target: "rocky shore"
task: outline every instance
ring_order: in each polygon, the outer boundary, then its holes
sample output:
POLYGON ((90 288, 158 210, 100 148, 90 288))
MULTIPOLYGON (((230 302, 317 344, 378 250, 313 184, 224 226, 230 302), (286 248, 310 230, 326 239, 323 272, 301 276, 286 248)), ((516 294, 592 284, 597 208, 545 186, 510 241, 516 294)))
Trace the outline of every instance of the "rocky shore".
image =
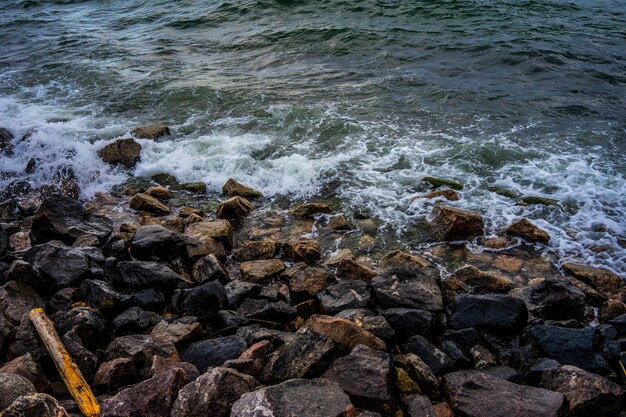
MULTIPOLYGON (((446 205, 459 198, 457 183, 430 177, 431 191, 415 198, 434 199, 433 211, 422 237, 427 244, 419 252, 402 243, 383 239, 377 220, 365 216, 347 217, 335 201, 290 202, 269 199, 231 178, 219 194, 208 194, 204 183, 181 184, 168 173, 132 180, 110 194, 79 202, 79 191, 68 169, 50 185, 36 189, 19 180, 0 192, 0 417, 34 416, 45 417, 81 416, 81 412, 65 387, 28 315, 32 308, 43 307, 101 405, 101 417, 292 416, 523 417, 564 416, 595 417, 625 416, 626 338, 626 283, 611 271, 578 264, 555 265, 542 257, 539 249, 551 236, 526 219, 517 220, 497 236, 485 236, 482 216, 446 205)), ((169 133, 166 126, 155 125, 137 129, 99 151, 104 160, 131 168, 140 158, 141 147, 134 138, 156 139, 169 133)), ((1 128, 0 152, 11 152, 12 135, 1 128)))

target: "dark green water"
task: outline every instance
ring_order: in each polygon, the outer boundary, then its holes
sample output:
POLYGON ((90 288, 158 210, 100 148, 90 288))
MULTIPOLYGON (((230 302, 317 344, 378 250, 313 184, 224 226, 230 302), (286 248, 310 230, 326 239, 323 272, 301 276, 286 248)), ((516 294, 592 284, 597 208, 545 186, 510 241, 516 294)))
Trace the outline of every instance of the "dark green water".
POLYGON ((484 213, 490 233, 524 215, 551 232, 553 239, 547 253, 608 267, 626 274, 626 15, 625 1, 291 1, 27 1, 5 0, 0 3, 0 123, 18 136, 34 128, 30 141, 18 144, 16 157, 0 159, 1 171, 21 171, 33 155, 46 162, 28 179, 35 184, 46 181, 61 163, 74 166, 86 198, 125 180, 129 173, 108 167, 96 158, 96 150, 140 123, 160 121, 173 126, 173 139, 161 143, 144 142, 144 155, 134 174, 143 175, 166 170, 185 180, 202 180, 215 190, 231 175, 267 194, 306 198, 321 192, 342 198, 347 210, 369 211, 401 235, 414 221, 429 215, 433 202, 411 199, 424 189, 421 178, 429 174, 454 179, 466 185, 460 201, 453 204, 484 213), (559 199, 562 207, 518 206, 514 200, 489 192, 487 187, 496 185, 523 194, 559 199))

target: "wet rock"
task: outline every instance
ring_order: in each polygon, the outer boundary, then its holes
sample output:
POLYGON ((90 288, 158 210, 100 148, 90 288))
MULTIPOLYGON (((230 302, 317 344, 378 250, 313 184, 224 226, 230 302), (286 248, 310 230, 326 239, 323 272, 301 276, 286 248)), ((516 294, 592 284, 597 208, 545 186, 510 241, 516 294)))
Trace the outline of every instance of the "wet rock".
POLYGON ((404 351, 415 354, 430 368, 435 375, 442 375, 453 367, 453 361, 443 352, 428 341, 427 339, 420 335, 415 335, 408 339, 403 345, 404 351))
POLYGON ((179 208, 178 216, 182 218, 187 218, 192 215, 195 215, 201 217, 199 218, 203 218, 205 214, 203 210, 198 209, 191 207, 184 206, 179 208))
POLYGON ((380 307, 385 308, 405 307, 409 308, 424 309, 430 311, 439 311, 443 309, 443 301, 441 291, 435 278, 428 274, 399 271, 399 272, 378 277, 372 279, 370 283, 375 297, 380 307))
POLYGON ((371 298, 366 282, 360 281, 343 281, 337 284, 330 286, 324 290, 319 292, 317 296, 320 302, 323 312, 329 315, 334 315, 344 310, 366 307, 371 302, 371 298))
POLYGON ((532 285, 517 290, 512 294, 520 297, 525 303, 533 316, 545 319, 562 320, 570 319, 583 320, 584 318, 585 300, 586 298, 583 292, 573 285, 568 279, 557 277, 550 277, 532 285))
POLYGON ((332 211, 328 205, 324 203, 306 203, 289 210, 289 213, 291 216, 303 218, 309 218, 313 217, 318 214, 326 214, 332 211))
POLYGON ((192 182, 190 183, 181 183, 179 186, 180 189, 186 191, 197 194, 206 194, 207 190, 207 187, 206 183, 202 182, 192 182))
POLYGON ((286 256, 290 258, 295 262, 303 262, 309 265, 312 265, 318 262, 321 258, 321 251, 319 243, 315 240, 299 240, 297 241, 291 241, 283 245, 283 250, 286 256))
POLYGON ((577 264, 567 263, 561 266, 565 272, 570 275, 590 285, 607 298, 617 300, 626 304, 626 285, 623 280, 617 275, 606 269, 587 266, 577 264))
POLYGON ((323 374, 323 378, 330 380, 339 384, 350 397, 352 403, 357 407, 381 412, 389 415, 393 409, 393 397, 392 390, 394 374, 390 357, 386 353, 358 344, 349 355, 335 360, 329 369, 323 374))
POLYGON ((132 198, 129 204, 130 208, 138 211, 142 211, 150 213, 154 215, 160 216, 167 215, 171 213, 171 209, 162 203, 157 199, 147 194, 137 193, 132 198))
POLYGON ((432 219, 430 223, 432 233, 435 238, 440 241, 461 240, 468 240, 484 234, 484 223, 481 216, 473 212, 445 206, 437 205, 433 210, 431 215, 432 219))
POLYGON ((179 391, 184 385, 186 376, 184 371, 180 368, 165 372, 157 375, 132 387, 123 389, 113 397, 104 401, 101 408, 101 417, 169 417, 173 405, 179 391))
POLYGON ((606 372, 607 366, 606 362, 602 356, 596 353, 598 342, 598 336, 594 328, 573 329, 549 325, 536 325, 529 330, 546 356, 555 360, 565 365, 572 365, 586 370, 592 372, 601 374, 606 372))
POLYGON ((338 384, 324 379, 305 380, 301 379, 295 379, 242 395, 240 399, 233 404, 231 417, 258 417, 260 412, 269 416, 280 417, 298 416, 303 417, 352 417, 356 415, 356 411, 350 402, 348 395, 346 395, 338 384))
POLYGON ((239 222, 244 218, 251 212, 253 208, 249 201, 241 197, 235 196, 223 202, 218 206, 217 213, 217 217, 221 219, 227 219, 233 221, 239 222))
POLYGON ((166 125, 160 124, 152 124, 138 127, 131 130, 131 134, 139 138, 146 139, 157 139, 170 134, 170 130, 166 125))
POLYGON ((260 260, 244 262, 240 265, 241 274, 241 278, 246 281, 256 283, 265 282, 277 276, 285 270, 285 265, 283 261, 276 259, 271 259, 267 260, 260 260))
POLYGON ((284 272, 283 277, 288 280, 290 295, 295 302, 299 302, 313 298, 319 293, 325 289, 335 281, 330 272, 320 268, 308 267, 303 262, 295 265, 291 268, 284 272))
POLYGON ((154 340, 150 335, 140 335, 134 335, 122 336, 115 339, 110 343, 106 349, 107 360, 111 360, 119 358, 129 358, 134 362, 138 369, 140 369, 149 364, 153 356, 160 356, 176 360, 180 359, 177 351, 174 345, 170 342, 154 340))
POLYGON ((130 300, 130 297, 120 293, 113 288, 112 285, 107 282, 100 280, 94 280, 86 279, 81 285, 78 292, 80 298, 88 305, 94 308, 97 308, 104 312, 112 312, 119 311, 129 304, 130 300))
POLYGON ((408 417, 438 417, 435 412, 431 403, 428 397, 423 395, 412 395, 407 398, 406 403, 407 413, 408 417))
POLYGON ((415 199, 421 198, 426 199, 444 198, 450 201, 459 201, 459 194, 452 189, 444 189, 420 195, 416 196, 415 199))
POLYGON ((239 313, 244 314, 247 318, 278 323, 287 323, 296 316, 298 310, 283 301, 279 301, 271 302, 267 300, 259 300, 247 299, 242 303, 238 309, 239 313))
POLYGON ((254 260, 271 259, 275 257, 280 249, 280 243, 273 240, 263 240, 261 241, 250 241, 246 242, 233 252, 233 258, 240 262, 250 261, 254 260))
POLYGON ((473 327, 480 329, 485 329, 497 332, 516 332, 521 330, 525 326, 528 315, 525 303, 519 298, 496 294, 489 295, 460 295, 455 298, 455 304, 456 310, 450 320, 449 326, 453 329, 459 329, 473 327))
POLYGON ((480 417, 484 416, 497 417, 557 417, 561 415, 564 399, 561 394, 543 389, 519 385, 482 373, 467 374, 462 371, 445 375, 445 395, 456 414, 471 417, 480 417))
POLYGON ((208 415, 216 417, 226 417, 230 416, 232 404, 245 393, 255 390, 258 384, 254 378, 230 369, 217 367, 209 370, 194 381, 181 389, 171 412, 171 417, 204 417, 208 415))
POLYGON ((14 325, 18 325, 21 321, 23 317, 29 313, 31 309, 43 306, 43 301, 32 288, 25 284, 11 281, 0 287, 0 316, 7 320, 14 325))
POLYGON ((114 318, 112 323, 117 335, 139 333, 155 326, 162 319, 159 315, 153 312, 145 311, 140 308, 135 306, 128 309, 114 318))
POLYGON ((13 134, 5 128, 0 127, 0 152, 7 156, 13 156, 13 146, 12 141, 14 138, 13 134))
POLYGON ((293 337, 270 355, 267 361, 267 363, 260 376, 260 380, 269 384, 275 384, 289 379, 298 378, 311 378, 320 375, 332 361, 335 349, 332 341, 323 335, 316 333, 305 328, 299 330, 293 337))
POLYGON ((9 237, 7 233, 2 226, 1 228, 0 226, 0 256, 2 256, 8 251, 9 247, 9 237))
POLYGON ((22 260, 16 260, 11 263, 5 275, 5 281, 16 281, 30 286, 34 288, 39 288, 43 285, 45 285, 45 280, 31 264, 22 260))
POLYGON ((311 330, 327 337, 345 349, 352 350, 356 345, 361 344, 377 350, 384 350, 386 347, 385 343, 380 339, 351 321, 336 317, 320 315, 312 315, 306 322, 305 326, 311 330))
POLYGON ((210 254, 198 260, 194 265, 192 271, 192 276, 195 282, 199 284, 202 284, 210 281, 217 280, 223 284, 230 282, 229 274, 224 266, 217 258, 214 254, 210 254))
POLYGON ((448 179, 444 179, 430 176, 427 176, 421 179, 423 182, 427 182, 435 188, 440 188, 438 187, 446 186, 451 188, 455 190, 463 190, 463 185, 457 182, 448 179))
MULTIPOLYGON (((207 246, 208 249, 212 249, 209 239, 216 241, 222 244, 226 249, 231 250, 233 243, 233 228, 229 221, 224 219, 220 219, 215 221, 204 221, 191 224, 186 227, 184 237, 187 244, 189 253, 189 244, 192 243, 201 247, 207 246)), ((203 256, 212 253, 216 253, 213 251, 207 251, 206 252, 192 254, 195 256, 203 256)))
POLYGON ((34 394, 36 391, 34 386, 28 379, 16 374, 0 373, 0 410, 4 410, 6 408, 18 398, 25 395, 34 394))
POLYGON ((144 193, 148 195, 157 199, 161 201, 165 201, 170 199, 173 194, 171 190, 167 188, 160 185, 152 186, 148 188, 144 193))
POLYGON ((93 379, 93 385, 96 387, 100 387, 111 390, 130 384, 136 381, 138 377, 136 367, 133 361, 128 358, 118 358, 102 363, 98 368, 93 379))
POLYGON ((555 206, 559 205, 559 201, 557 200, 547 198, 539 196, 522 196, 521 201, 526 204, 532 205, 536 205, 555 206))
POLYGON ((515 222, 508 227, 506 232, 511 235, 517 236, 521 237, 526 240, 533 243, 537 242, 547 244, 550 239, 550 235, 545 230, 541 229, 535 225, 527 219, 522 219, 516 222, 515 222))
MULTIPOLYGON (((37 392, 45 391, 50 387, 50 383, 42 369, 31 353, 27 353, 8 362, 1 367, 0 368, 0 374, 14 374, 23 377, 32 383, 37 392)), ((4 407, 0 406, 0 410, 4 407)))
POLYGON ((177 346, 186 343, 202 334, 202 327, 195 317, 191 316, 178 319, 170 318, 166 318, 155 325, 151 332, 151 337, 157 341, 165 341, 170 342, 177 346))
POLYGON ((147 225, 138 228, 131 242, 131 253, 133 257, 139 260, 150 261, 157 261, 170 262, 182 255, 184 248, 184 242, 178 234, 160 225, 147 225))
POLYGON ((176 177, 172 175, 167 173, 162 172, 153 175, 149 178, 158 184, 162 186, 176 188, 180 185, 176 177))
POLYGON ((245 198, 257 198, 262 196, 261 193, 253 189, 242 184, 231 178, 222 186, 223 195, 224 194, 230 197, 234 197, 237 196, 245 198))
POLYGON ((411 379, 418 383, 422 392, 427 394, 434 398, 438 398, 440 389, 439 382, 437 378, 430 368, 420 357, 413 353, 406 354, 395 354, 393 358, 395 366, 402 366, 402 368, 406 370, 411 379))
POLYGON ((66 411, 56 399, 49 395, 40 393, 36 393, 19 397, 7 408, 0 414, 3 417, 60 417, 70 417, 66 411))
POLYGON ((258 284, 250 283, 242 281, 232 281, 225 286, 226 291, 228 300, 230 305, 234 307, 238 307, 246 298, 253 298, 259 295, 261 291, 262 287, 258 284))
POLYGON ((141 145, 132 138, 121 138, 106 146, 97 152, 103 161, 113 164, 120 164, 128 168, 133 168, 140 159, 141 145))
POLYGON ((585 371, 579 368, 568 365, 547 370, 543 374, 540 387, 563 394, 567 401, 567 415, 575 417, 601 417, 615 415, 619 412, 625 392, 623 388, 603 377, 585 371))
POLYGON ((382 313, 393 329, 399 341, 403 341, 417 334, 420 334, 426 337, 430 337, 434 315, 430 312, 425 310, 404 308, 393 308, 382 311, 382 313))
POLYGON ((205 372, 207 368, 223 365, 227 360, 238 358, 247 348, 245 341, 239 336, 233 335, 213 339, 209 339, 191 343, 181 350, 181 358, 186 362, 193 363, 201 372, 205 372))
POLYGON ((351 230, 352 228, 349 223, 345 216, 346 215, 340 214, 331 218, 328 223, 327 226, 329 229, 337 231, 344 231, 351 230))
POLYGON ((370 268, 360 264, 353 259, 344 259, 339 262, 337 266, 336 275, 339 277, 350 280, 361 280, 366 282, 370 282, 373 278, 379 275, 379 273, 370 268))
POLYGON ((432 265, 429 261, 419 256, 397 250, 388 253, 384 256, 381 262, 384 267, 395 269, 401 269, 407 271, 411 271, 415 273, 422 271, 432 265))
POLYGON ((171 269, 163 264, 155 262, 133 261, 124 261, 118 263, 118 268, 120 275, 119 280, 119 284, 126 287, 137 288, 154 288, 166 290, 170 290, 176 287, 180 280, 180 276, 171 269))
POLYGON ((511 280, 496 273, 482 271, 475 267, 468 265, 457 270, 449 277, 441 281, 441 285, 444 296, 447 300, 453 300, 456 295, 465 294, 474 294, 507 293, 515 287, 511 280))
POLYGON ((220 310, 228 307, 228 300, 226 292, 222 284, 217 281, 211 281, 196 287, 181 290, 174 295, 172 303, 181 315, 186 316, 194 316, 202 318, 208 317, 220 310))
POLYGON ((86 211, 79 202, 74 199, 57 194, 53 194, 45 198, 38 210, 32 223, 30 237, 33 244, 38 244, 57 239, 68 245, 73 244, 76 239, 84 235, 96 236, 103 244, 112 232, 112 221, 104 217, 91 214, 86 211))

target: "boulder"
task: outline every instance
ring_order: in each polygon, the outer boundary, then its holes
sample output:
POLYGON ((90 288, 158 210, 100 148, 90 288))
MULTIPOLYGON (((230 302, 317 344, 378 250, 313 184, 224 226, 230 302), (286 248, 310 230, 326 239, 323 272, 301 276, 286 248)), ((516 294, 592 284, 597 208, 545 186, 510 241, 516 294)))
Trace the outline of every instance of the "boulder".
POLYGON ((233 403, 246 393, 255 390, 258 384, 254 378, 248 375, 243 374, 231 369, 218 367, 210 369, 195 380, 180 390, 171 412, 171 417, 204 417, 210 415, 214 417, 229 417, 233 403))
POLYGON ((436 191, 416 196, 414 199, 429 199, 442 198, 446 199, 450 201, 458 201, 459 197, 458 193, 452 189, 445 189, 436 191))
POLYGON ((170 268, 163 264, 155 262, 133 261, 124 261, 118 263, 118 269, 120 274, 119 281, 119 285, 132 288, 154 288, 166 290, 170 290, 176 287, 180 281, 180 276, 170 268))
POLYGON ((0 152, 7 156, 13 156, 13 146, 12 142, 14 138, 13 134, 5 128, 0 127, 0 152))
POLYGON ((204 372, 210 367, 222 366, 227 360, 238 358, 248 348, 245 342, 240 336, 234 335, 214 338, 191 343, 181 350, 181 359, 196 366, 200 372, 204 372))
POLYGON ((358 345, 361 344, 377 350, 385 350, 386 346, 383 341, 358 325, 348 320, 336 317, 321 315, 312 315, 306 322, 305 326, 309 329, 317 333, 324 335, 336 343, 344 349, 351 350, 358 345))
POLYGON ((529 311, 533 316, 544 319, 559 320, 575 319, 582 321, 584 318, 585 304, 586 298, 584 293, 570 282, 571 281, 563 277, 550 277, 515 291, 514 295, 519 296, 525 303, 529 311))
POLYGON ((432 266, 431 262, 419 256, 398 250, 396 250, 388 253, 384 256, 381 262, 382 266, 393 269, 398 269, 407 271, 411 271, 415 273, 422 271, 432 266))
POLYGON ((157 341, 165 341, 170 342, 177 346, 181 345, 190 341, 196 337, 202 335, 202 327, 195 317, 190 316, 177 319, 168 317, 167 317, 155 325, 151 332, 151 337, 157 341))
POLYGON ((195 262, 192 271, 192 276, 195 282, 199 284, 202 284, 210 281, 217 280, 223 284, 227 284, 230 280, 229 274, 224 266, 217 258, 214 254, 210 254, 195 262))
POLYGON ((237 196, 235 196, 219 204, 217 211, 217 218, 222 219, 227 219, 232 221, 239 222, 244 218, 251 212, 253 208, 249 201, 244 198, 237 196))
POLYGON ((332 341, 323 335, 311 331, 305 328, 298 331, 293 337, 270 355, 267 360, 267 363, 260 376, 260 380, 269 384, 275 384, 289 379, 298 378, 312 378, 320 375, 332 361, 335 349, 332 341))
POLYGON ((35 387, 33 385, 28 379, 16 374, 4 373, 0 373, 0 410, 3 410, 8 407, 17 399, 22 396, 28 395, 36 393, 35 387))
POLYGON ((418 356, 432 371, 436 375, 441 375, 450 370, 453 366, 453 361, 442 351, 436 347, 421 335, 415 335, 408 339, 402 346, 405 352, 412 353, 418 356))
POLYGON ((114 396, 104 401, 101 408, 101 417, 169 417, 170 413, 179 391, 184 385, 186 381, 186 376, 183 369, 177 368, 154 376, 136 385, 122 390, 114 396))
POLYGON ((86 235, 93 235, 103 244, 112 232, 112 221, 104 217, 88 213, 79 202, 74 199, 57 194, 53 194, 45 198, 37 211, 32 223, 30 237, 33 244, 39 244, 58 239, 69 245, 73 244, 77 238, 86 235))
POLYGON ((285 270, 285 265, 283 261, 276 259, 270 259, 266 260, 260 260, 243 262, 240 266, 241 276, 242 279, 249 282, 256 283, 266 282, 277 276, 285 270))
POLYGON ((319 214, 328 214, 332 211, 328 205, 324 203, 305 203, 289 210, 289 213, 291 216, 303 218, 311 218, 319 214))
POLYGON ((157 199, 147 194, 141 193, 137 193, 131 198, 129 205, 132 209, 139 211, 147 212, 157 216, 162 216, 167 215, 171 213, 171 209, 162 203, 157 199))
POLYGON ((81 344, 83 343, 90 347, 101 347, 103 342, 109 340, 105 337, 107 333, 107 323, 99 310, 78 304, 66 312, 62 312, 53 317, 58 328, 59 334, 64 335, 73 331, 76 334, 81 344))
POLYGON ((431 312, 425 310, 405 308, 393 308, 382 311, 382 314, 393 329, 397 339, 401 342, 417 334, 420 334, 426 337, 430 337, 431 333, 434 316, 431 312))
POLYGON ((115 332, 119 335, 137 333, 143 332, 155 326, 162 319, 159 315, 150 311, 144 311, 139 307, 135 306, 131 307, 114 318, 112 322, 115 332))
POLYGON ((335 281, 332 274, 325 270, 320 268, 309 267, 302 263, 298 263, 283 273, 283 278, 288 280, 289 289, 291 297, 297 303, 313 298, 319 293, 325 289, 335 281))
POLYGON ((313 265, 321 259, 321 251, 319 243, 317 240, 295 240, 287 242, 283 246, 283 250, 286 256, 290 258, 295 262, 303 262, 309 265, 313 265))
POLYGON ((13 374, 18 375, 30 381, 37 392, 45 391, 50 387, 50 383, 41 367, 31 353, 27 353, 8 362, 1 367, 0 368, 0 374, 13 374))
POLYGON ((107 360, 111 360, 119 358, 127 358, 133 360, 138 369, 140 369, 149 364, 153 356, 160 356, 176 360, 180 359, 177 351, 175 347, 171 342, 154 340, 150 335, 131 335, 118 337, 109 344, 106 349, 107 360))
POLYGON ((605 373, 608 367, 603 357, 598 352, 599 336, 594 328, 589 327, 578 329, 568 328, 549 325, 536 325, 530 329, 530 332, 545 355, 550 358, 555 360, 564 365, 572 365, 594 373, 605 373))
POLYGON ((180 314, 184 316, 194 316, 203 318, 208 317, 220 310, 228 307, 228 299, 225 289, 221 283, 217 280, 208 282, 196 287, 180 290, 173 296, 172 303, 180 314))
POLYGON ((569 275, 574 277, 590 285, 607 298, 617 300, 626 304, 626 284, 622 278, 607 269, 599 268, 576 264, 567 263, 562 265, 563 270, 569 275))
POLYGON ((526 240, 533 243, 540 243, 547 244, 550 239, 550 235, 545 230, 541 229, 528 220, 524 218, 515 222, 508 227, 506 231, 508 234, 521 237, 526 240))
POLYGON ((235 250, 233 252, 233 258, 240 262, 250 261, 254 260, 271 259, 277 255, 281 247, 280 243, 274 240, 263 240, 261 241, 248 241, 235 250))
POLYGON ((468 265, 457 270, 449 277, 441 281, 441 285, 444 296, 447 300, 452 301, 455 296, 462 294, 480 294, 501 293, 506 294, 515 287, 511 280, 496 273, 482 271, 474 266, 468 265))
POLYGON ((379 306, 383 308, 389 308, 404 307, 409 308, 422 309, 434 312, 439 311, 443 309, 443 301, 441 291, 436 279, 429 273, 399 271, 396 273, 390 273, 375 278, 370 282, 374 296, 379 306))
POLYGON ((470 417, 557 417, 561 416, 565 398, 561 394, 540 388, 518 385, 484 373, 467 373, 460 371, 446 375, 444 379, 444 388, 446 397, 455 414, 470 417))
POLYGON ((131 130, 131 134, 139 138, 146 139, 157 139, 170 134, 170 129, 166 125, 160 124, 152 124, 138 127, 131 130))
POLYGON ((184 242, 180 235, 160 225, 147 225, 138 228, 131 242, 131 255, 138 260, 149 261, 157 261, 170 262, 179 257, 183 254, 184 246, 184 242))
POLYGON ((450 187, 455 190, 463 190, 463 185, 455 181, 447 179, 439 178, 430 176, 426 176, 422 178, 423 182, 429 183, 432 187, 437 188, 444 186, 450 187))
POLYGON ((453 329, 459 329, 472 327, 489 330, 497 332, 512 333, 522 330, 526 324, 528 316, 526 305, 520 298, 497 294, 491 294, 489 295, 460 295, 455 297, 455 312, 450 319, 449 327, 453 329))
POLYGON ((355 281, 351 281, 347 280, 328 287, 317 294, 323 313, 330 315, 334 315, 339 313, 344 310, 366 307, 371 302, 371 297, 365 282, 359 280, 355 281))
POLYGON ((289 417, 293 416, 304 417, 354 417, 356 412, 349 399, 338 384, 324 379, 307 380, 303 379, 294 379, 242 395, 240 399, 233 404, 231 417, 258 417, 262 415, 277 417, 289 417))
MULTIPOLYGON (((222 219, 214 221, 204 221, 191 224, 187 226, 183 237, 187 243, 189 253, 189 247, 190 243, 202 247, 207 246, 208 250, 213 248, 209 239, 216 241, 222 244, 226 249, 230 250, 233 245, 233 229, 231 224, 228 220, 222 219)), ((213 251, 207 251, 209 252, 193 254, 196 256, 203 256, 212 253, 216 253, 213 251)))
POLYGON ((109 390, 113 390, 132 383, 137 380, 137 369, 134 362, 128 358, 118 358, 102 363, 99 367, 96 372, 92 382, 95 387, 104 388, 109 390))
POLYGON ((439 381, 430 368, 420 357, 413 353, 409 353, 407 354, 397 354, 393 356, 394 364, 397 366, 401 366, 407 373, 411 379, 417 382, 422 392, 438 399, 440 390, 439 381))
POLYGON ((335 231, 347 231, 352 229, 348 220, 344 214, 339 214, 332 217, 329 221, 327 225, 328 228, 335 231))
POLYGON ((274 349, 272 343, 267 340, 263 340, 256 343, 251 346, 237 359, 226 361, 223 366, 229 368, 234 369, 242 373, 258 378, 260 373, 265 366, 270 355, 274 349))
POLYGON ((432 219, 430 223, 433 236, 440 241, 468 240, 483 235, 484 231, 484 223, 481 216, 473 212, 445 206, 437 205, 433 210, 431 214, 432 219))
POLYGON ((357 407, 380 412, 384 414, 391 414, 394 402, 392 389, 394 378, 394 373, 391 360, 387 353, 369 348, 363 345, 357 345, 349 355, 335 360, 329 369, 323 374, 323 378, 330 380, 339 384, 350 397, 352 403, 357 407))
POLYGON ((18 398, 8 407, 4 411, 0 412, 0 417, 70 417, 67 412, 55 398, 47 394, 39 393, 29 394, 18 398))
POLYGON ((237 196, 245 198, 257 198, 262 196, 261 193, 253 189, 242 184, 231 178, 229 178, 222 188, 223 194, 224 194, 230 197, 234 197, 237 196))
POLYGON ((14 325, 19 325, 23 317, 29 313, 31 309, 43 306, 43 301, 37 293, 32 288, 25 284, 11 281, 0 287, 0 324, 3 319, 14 325))
POLYGON ((620 411, 625 392, 623 388, 601 376, 587 372, 574 366, 568 365, 546 370, 543 374, 540 387, 563 394, 567 401, 567 415, 574 417, 601 417, 615 415, 620 411))
POLYGON ((120 164, 128 168, 133 168, 140 159, 141 145, 132 138, 121 138, 107 145, 98 151, 98 154, 104 162, 114 164, 120 164))
POLYGON ((114 289, 112 285, 107 282, 100 280, 85 279, 80 286, 78 293, 81 299, 89 306, 93 308, 96 308, 103 312, 112 312, 119 311, 128 305, 131 300, 129 296, 122 294, 114 289))

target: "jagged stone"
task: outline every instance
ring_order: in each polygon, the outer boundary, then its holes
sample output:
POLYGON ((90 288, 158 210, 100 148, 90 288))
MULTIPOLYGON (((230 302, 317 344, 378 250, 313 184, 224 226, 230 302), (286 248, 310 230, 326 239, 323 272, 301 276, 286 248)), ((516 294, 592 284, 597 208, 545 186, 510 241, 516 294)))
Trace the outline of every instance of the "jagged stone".
POLYGON ((166 125, 160 124, 152 124, 135 128, 130 132, 136 137, 144 139, 156 139, 160 138, 164 136, 170 135, 170 129, 166 125))
POLYGON ((541 229, 535 225, 527 219, 522 219, 517 221, 510 225, 507 229, 508 234, 521 237, 530 242, 537 242, 547 244, 550 239, 550 235, 545 230, 541 229))
POLYGON ((138 211, 143 211, 151 213, 155 215, 160 216, 167 215, 171 213, 171 209, 162 203, 157 199, 147 194, 137 193, 132 198, 129 205, 129 207, 138 211))
POLYGON ((351 321, 336 317, 320 315, 312 315, 306 322, 305 326, 311 330, 326 336, 345 349, 351 350, 359 344, 362 344, 374 349, 381 350, 385 350, 386 346, 384 342, 380 339, 351 321))
POLYGON ((132 138, 121 138, 107 145, 98 151, 98 154, 105 162, 113 164, 120 164, 128 168, 133 168, 140 159, 141 145, 132 138))
POLYGON ((231 178, 229 178, 222 188, 223 193, 228 196, 232 197, 237 196, 245 198, 257 198, 262 196, 261 193, 253 189, 242 184, 231 178))
POLYGON ((223 202, 218 206, 217 213, 217 217, 220 219, 226 219, 234 221, 240 221, 244 218, 251 212, 253 208, 249 201, 239 196, 235 196, 223 202))
POLYGON ((160 225, 147 225, 138 228, 131 242, 131 253, 133 257, 139 260, 150 261, 157 261, 170 262, 179 257, 183 254, 184 246, 184 242, 180 235, 160 225))
POLYGON ((430 223, 433 235, 436 239, 441 241, 446 240, 464 240, 471 239, 484 234, 484 223, 481 216, 473 212, 445 206, 437 205, 432 212, 432 219, 430 223))
POLYGON ((331 213, 331 209, 327 204, 323 203, 306 203, 289 210, 289 214, 295 217, 306 218, 310 218, 318 214, 324 214, 331 213))

